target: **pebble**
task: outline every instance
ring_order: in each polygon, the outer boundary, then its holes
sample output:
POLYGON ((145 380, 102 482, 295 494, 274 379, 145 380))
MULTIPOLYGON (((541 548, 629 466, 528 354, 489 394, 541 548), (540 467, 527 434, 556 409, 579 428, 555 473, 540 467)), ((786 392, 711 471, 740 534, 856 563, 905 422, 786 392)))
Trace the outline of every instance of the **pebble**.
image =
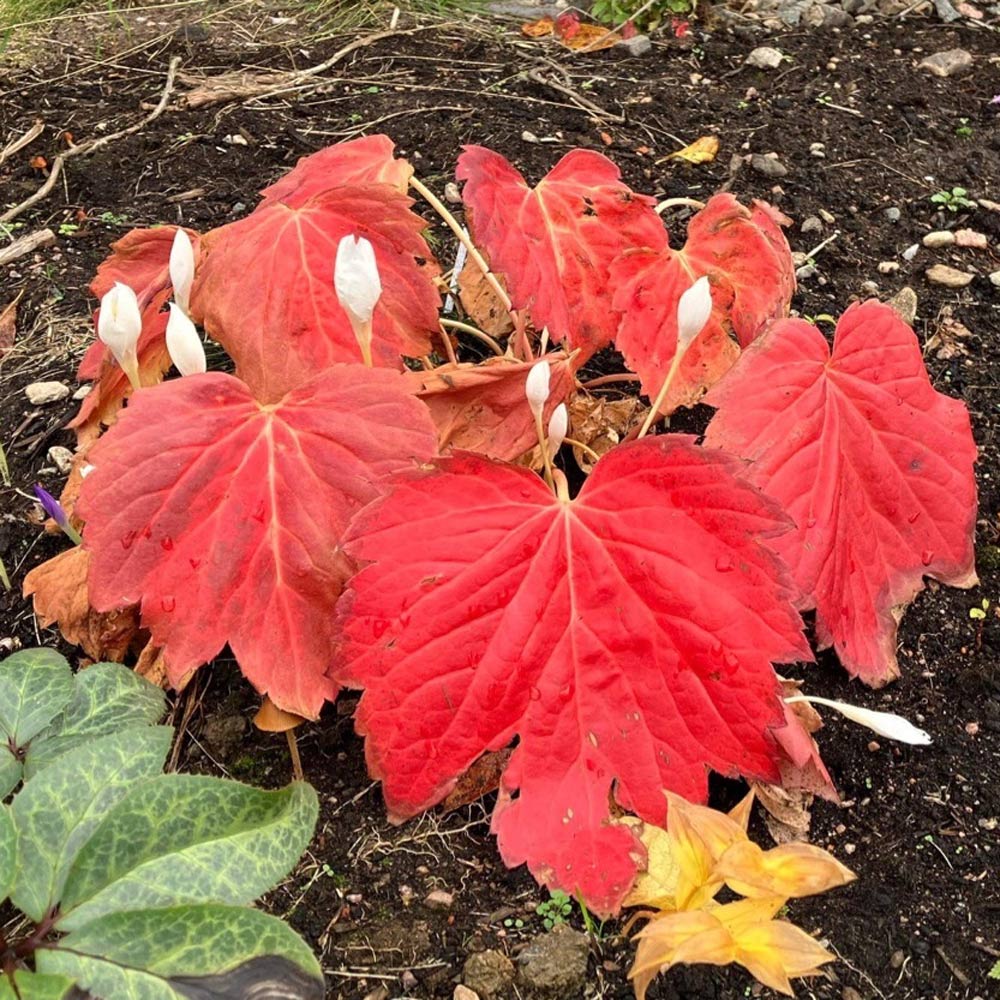
POLYGON ((988 245, 988 240, 986 235, 971 229, 958 229, 954 234, 956 245, 964 248, 987 249, 988 245))
POLYGON ((79 401, 85 399, 90 394, 93 389, 93 383, 86 383, 78 388, 72 395, 72 400, 79 401))
POLYGON ((818 269, 813 265, 805 265, 796 269, 795 273, 796 277, 799 281, 803 281, 808 280, 816 275, 818 269))
POLYGON ((453 1000, 480 1000, 479 995, 473 990, 463 984, 459 984, 455 988, 453 995, 453 1000))
POLYGON ((751 155, 750 165, 753 170, 767 177, 785 177, 788 173, 788 168, 779 161, 776 155, 768 155, 757 153, 751 155))
POLYGON ((876 741, 873 740, 868 743, 867 747, 868 751, 873 753, 880 751, 880 744, 876 741))
POLYGON ((957 48, 928 55, 918 64, 918 68, 926 70, 939 77, 945 78, 963 74, 971 70, 973 66, 973 57, 969 52, 963 49, 957 48))
POLYGON ((826 158, 825 144, 820 142, 815 142, 810 145, 809 150, 810 155, 816 158, 826 158))
POLYGON ((746 58, 745 64, 749 66, 761 69, 775 69, 779 67, 784 59, 784 54, 778 49, 768 46, 761 46, 754 49, 746 58))
POLYGON ((1000 213, 1000 203, 983 198, 984 199, 978 199, 978 205, 986 210, 1000 213))
POLYGON ((973 275, 943 264, 936 264, 926 270, 925 275, 931 283, 957 289, 965 287, 973 281, 973 275))
POLYGON ((909 262, 913 260, 919 251, 920 245, 918 244, 914 244, 903 251, 901 255, 905 261, 909 262))
POLYGON ((463 966, 462 979, 465 986, 486 1000, 500 1000, 509 995, 515 976, 515 967, 507 956, 498 951, 490 949, 485 951, 473 953, 466 960, 463 966))
POLYGON ((54 464, 61 474, 68 474, 71 470, 73 458, 73 452, 68 448, 61 446, 53 446, 48 449, 47 455, 48 460, 54 464))
POLYGON ((841 996, 841 1000, 863 1000, 862 996, 857 990, 850 986, 845 986, 842 991, 841 996))
POLYGON ((893 206, 886 209, 885 214, 887 220, 892 223, 895 223, 899 221, 901 217, 901 210, 897 207, 893 206))
POLYGON ((443 890, 433 890, 424 898, 424 905, 430 909, 443 910, 450 910, 454 903, 454 894, 443 890))
POLYGON ((535 938, 518 954, 519 978, 523 987, 533 995, 551 997, 556 1000, 580 996, 586 983, 590 943, 586 935, 565 925, 558 925, 550 931, 535 938))
POLYGON ((70 396, 70 389, 65 385, 57 381, 34 382, 26 386, 24 391, 31 405, 40 406, 60 401, 70 396))
POLYGON ((892 969, 900 969, 906 960, 905 952, 900 949, 893 952, 890 958, 890 965, 892 969))
POLYGON ((455 204, 460 204, 462 200, 458 185, 454 182, 449 182, 445 185, 444 192, 445 199, 448 203, 455 204))
POLYGON ((401 974, 400 978, 401 984, 405 990, 410 991, 414 990, 419 985, 419 981, 412 971, 406 970, 401 974))
POLYGON ((996 287, 1000 287, 1000 270, 993 272, 989 274, 989 279, 990 283, 996 287))
POLYGON ((866 280, 861 283, 860 290, 862 294, 873 297, 877 297, 879 293, 879 287, 877 283, 871 280, 866 280))
POLYGON ((619 45, 623 45, 630 56, 637 57, 643 56, 652 51, 652 43, 648 35, 640 34, 628 39, 623 40, 619 45))
POLYGON ((942 231, 935 231, 928 233, 923 237, 922 242, 925 247, 932 248, 941 248, 950 246, 954 244, 956 240, 955 234, 950 231, 944 230, 942 231))
POLYGON ((823 221, 828 224, 832 224, 836 221, 836 217, 831 213, 825 209, 820 209, 818 214, 823 221))
POLYGON ((803 221, 800 228, 803 234, 814 233, 821 233, 823 229, 823 221, 816 216, 810 216, 803 221))
POLYGON ((907 325, 912 326, 916 317, 918 302, 917 296, 914 290, 908 286, 904 286, 886 303, 894 309, 907 325))
POLYGON ((851 843, 848 843, 843 846, 844 853, 848 855, 853 855, 856 851, 857 848, 855 844, 851 843))
POLYGON ((895 261, 883 261, 878 264, 877 268, 879 273, 884 274, 890 274, 900 270, 900 264, 895 261))
POLYGON ((533 144, 537 144, 539 141, 538 137, 532 132, 526 130, 521 133, 521 140, 527 143, 533 144))

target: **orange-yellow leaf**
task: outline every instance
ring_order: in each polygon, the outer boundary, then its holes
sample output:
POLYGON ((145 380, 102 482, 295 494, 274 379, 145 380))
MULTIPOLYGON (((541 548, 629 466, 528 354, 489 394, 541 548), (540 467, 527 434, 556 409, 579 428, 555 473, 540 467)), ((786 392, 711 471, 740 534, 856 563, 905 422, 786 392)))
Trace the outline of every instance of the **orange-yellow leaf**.
MULTIPOLYGON (((821 966, 834 960, 834 956, 803 930, 786 921, 770 920, 747 928, 736 936, 737 961, 764 985, 790 996, 795 995, 788 979, 818 974, 821 966)), ((743 903, 756 902, 747 900, 743 903)))
POLYGON ((732 891, 748 897, 782 896, 788 898, 798 898, 815 894, 849 883, 857 877, 826 850, 804 843, 791 843, 765 851, 748 840, 731 845, 715 866, 715 875, 723 879, 732 891))
POLYGON ((624 906, 645 906, 666 911, 677 910, 676 900, 678 880, 680 876, 680 869, 671 850, 669 834, 664 830, 651 824, 644 824, 640 838, 647 853, 646 870, 639 873, 632 889, 624 901, 624 906))
POLYGON ((521 33, 529 37, 540 37, 551 35, 554 30, 554 19, 550 16, 546 15, 539 19, 531 22, 521 24, 521 33))
POLYGON ((714 160, 719 150, 720 142, 717 136, 703 136, 684 148, 668 155, 667 159, 679 159, 693 164, 708 163, 714 160))
POLYGON ((596 24, 582 23, 574 32, 561 35, 558 40, 565 47, 572 50, 579 50, 596 51, 609 48, 618 44, 622 39, 621 35, 596 24))

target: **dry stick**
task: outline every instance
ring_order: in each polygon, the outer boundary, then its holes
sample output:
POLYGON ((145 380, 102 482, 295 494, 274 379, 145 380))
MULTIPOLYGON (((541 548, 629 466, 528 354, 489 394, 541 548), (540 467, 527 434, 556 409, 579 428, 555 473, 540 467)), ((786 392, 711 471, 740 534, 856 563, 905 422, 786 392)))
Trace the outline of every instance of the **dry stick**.
POLYGON ((683 197, 670 198, 658 203, 655 207, 655 212, 659 215, 670 208, 682 206, 694 208, 700 210, 705 207, 705 203, 695 199, 683 197))
POLYGON ((22 202, 0 216, 0 223, 6 223, 11 221, 23 212, 45 198, 51 191, 62 170, 65 161, 75 156, 91 154, 112 142, 138 132, 161 115, 166 107, 173 89, 177 69, 180 63, 180 57, 176 56, 170 62, 164 87, 160 100, 154 109, 138 122, 120 131, 79 144, 58 155, 53 162, 49 176, 45 182, 37 191, 22 202))
POLYGON ((443 326, 461 331, 467 333, 483 342, 498 356, 504 356, 504 352, 495 339, 484 332, 468 324, 463 323, 459 321, 447 319, 441 319, 440 321, 443 326))
POLYGON ((44 124, 39 120, 22 136, 12 141, 6 145, 0 153, 0 165, 8 158, 31 143, 41 134, 44 129, 44 124))
POLYGON ((20 237, 9 245, 0 250, 0 266, 4 265, 29 254, 41 248, 53 245, 56 241, 56 234, 50 229, 46 228, 20 237))
POLYGON ((580 109, 588 112, 611 123, 624 124, 627 119, 623 114, 613 114, 569 88, 543 75, 539 69, 535 68, 528 71, 528 77, 540 84, 551 88, 569 97, 580 109))

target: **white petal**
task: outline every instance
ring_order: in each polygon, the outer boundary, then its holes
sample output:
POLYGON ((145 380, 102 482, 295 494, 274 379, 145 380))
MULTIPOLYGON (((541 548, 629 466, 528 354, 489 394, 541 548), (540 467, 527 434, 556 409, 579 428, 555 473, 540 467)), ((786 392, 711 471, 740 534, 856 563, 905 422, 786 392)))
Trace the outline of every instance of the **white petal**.
POLYGON ((784 700, 788 703, 806 701, 826 706, 839 712, 851 721, 868 728, 886 738, 914 745, 929 745, 932 741, 929 734, 915 726, 903 717, 896 714, 872 710, 847 703, 814 696, 795 696, 784 700))
POLYGON ((712 301, 709 281, 707 276, 703 276, 684 292, 679 300, 677 313, 678 329, 678 350, 682 353, 706 326, 712 311, 712 301))
POLYGON ((553 411, 549 421, 547 440, 550 456, 555 455, 565 439, 568 429, 568 411, 565 403, 561 403, 553 411))
POLYGON ((182 376, 186 376, 205 372, 207 367, 205 352, 201 339, 193 322, 176 303, 169 303, 170 313, 166 329, 166 343, 169 354, 174 365, 182 376))
POLYGON ((176 231, 169 258, 169 273, 173 291, 174 299, 186 314, 189 310, 190 293, 194 278, 195 268, 195 260, 193 248, 190 239, 184 229, 179 227, 176 231))
POLYGON ((142 328, 142 319, 136 294, 129 286, 118 282, 102 297, 98 320, 98 338, 107 345, 119 363, 135 354, 136 345, 142 328))
POLYGON ((548 361, 543 360, 535 363, 528 373, 525 385, 525 393, 530 407, 535 417, 540 417, 545 403, 549 397, 550 369, 548 361))
POLYGON ((381 295, 382 287, 373 246, 367 239, 348 235, 340 240, 336 257, 334 279, 335 290, 339 301, 353 323, 366 323, 371 320, 374 308, 381 295))

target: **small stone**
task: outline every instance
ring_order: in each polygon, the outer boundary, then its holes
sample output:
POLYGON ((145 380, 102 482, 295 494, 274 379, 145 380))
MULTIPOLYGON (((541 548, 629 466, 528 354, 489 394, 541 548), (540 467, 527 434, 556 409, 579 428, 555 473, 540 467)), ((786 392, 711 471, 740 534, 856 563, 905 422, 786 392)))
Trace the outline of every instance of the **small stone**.
POLYGON ((72 400, 79 401, 85 399, 90 394, 93 389, 93 383, 86 383, 78 388, 72 395, 72 400))
POLYGON ((804 220, 801 225, 800 229, 803 234, 814 233, 820 233, 823 229, 823 224, 821 219, 816 216, 810 216, 804 220))
POLYGON ((936 264, 925 271, 925 275, 931 283, 950 288, 964 288, 973 281, 973 275, 943 264, 936 264))
POLYGON ((908 286, 904 286, 887 303, 908 325, 912 326, 916 317, 918 302, 917 296, 914 290, 908 286))
POLYGON ((208 717, 204 723, 201 736, 203 743, 210 754, 221 761, 225 761, 232 756, 240 745, 247 728, 247 720, 240 714, 216 714, 208 717))
POLYGON ((458 984, 455 988, 453 995, 453 1000, 480 1000, 479 995, 474 991, 468 987, 462 984, 458 984))
POLYGON ((895 950, 890 957, 890 968, 897 969, 901 968, 904 963, 906 958, 904 950, 895 950))
POLYGON ((868 25, 874 23, 874 16, 870 14, 860 14, 855 17, 855 24, 860 25, 868 25))
POLYGON ((868 743, 867 746, 868 751, 873 753, 880 751, 880 744, 876 741, 873 740, 868 743))
POLYGON ((652 49, 652 43, 648 35, 641 34, 625 40, 619 44, 623 45, 630 56, 635 57, 640 57, 649 53, 652 49))
POLYGON ((241 134, 238 133, 224 136, 223 140, 225 144, 233 145, 248 146, 248 140, 241 134))
POLYGON ((352 905, 360 905, 364 898, 362 893, 350 893, 345 896, 347 902, 352 905))
POLYGON ((515 977, 515 967, 507 956, 493 949, 471 954, 464 963, 462 974, 462 980, 465 986, 476 993, 485 1000, 501 1000, 508 995, 515 977))
POLYGON ((539 141, 538 137, 532 132, 526 130, 521 133, 521 141, 532 144, 537 144, 539 141))
POLYGON ((809 150, 810 155, 816 158, 826 158, 825 144, 820 142, 815 142, 810 145, 809 150))
POLYGON ((1000 270, 993 272, 989 274, 989 279, 990 283, 996 287, 1000 287, 1000 270))
POLYGON ((785 58, 783 53, 778 49, 768 46, 761 46, 754 49, 747 57, 745 61, 746 65, 756 68, 768 70, 778 68, 785 58))
POLYGON ((901 217, 901 210, 897 207, 893 206, 885 209, 885 215, 887 220, 892 223, 895 223, 899 221, 901 217))
POLYGON ((54 464, 61 474, 68 474, 71 468, 73 459, 73 453, 68 448, 61 446, 53 446, 48 449, 47 455, 48 460, 54 464))
POLYGON ((811 6, 812 0, 796 0, 796 2, 784 3, 777 10, 778 18, 782 24, 791 27, 795 27, 799 25, 806 10, 811 6))
POLYGON ((65 385, 57 381, 34 382, 26 386, 24 390, 29 401, 32 405, 39 406, 61 401, 70 395, 70 389, 65 385))
POLYGON ((851 843, 848 843, 843 846, 844 853, 848 855, 852 855, 855 853, 857 848, 855 844, 851 843))
POLYGON ((450 910, 454 903, 454 894, 443 890, 433 890, 424 898, 424 905, 430 909, 441 910, 450 910))
POLYGON ((967 228, 955 231, 954 236, 955 244, 960 247, 978 249, 987 249, 988 245, 988 237, 984 234, 967 228))
POLYGON ((795 276, 800 281, 805 281, 810 279, 817 274, 817 268, 813 265, 805 265, 796 269, 795 276))
POLYGON ((969 52, 963 49, 957 48, 928 55, 918 64, 918 68, 926 70, 939 77, 945 78, 963 74, 971 70, 973 66, 973 57, 969 52))
POLYGON ((444 192, 445 200, 451 204, 460 204, 462 200, 458 185, 454 182, 449 182, 445 185, 444 192))
POLYGON ((788 173, 788 169, 778 160, 776 155, 768 155, 757 153, 751 155, 750 165, 753 170, 767 177, 785 177, 788 173))
POLYGON ((414 989, 419 985, 419 981, 412 971, 408 970, 405 970, 400 977, 401 984, 405 990, 410 991, 414 989))
POLYGON ((866 280, 861 283, 860 290, 863 295, 866 295, 871 297, 878 296, 879 292, 879 287, 877 283, 871 280, 866 280))
POLYGON ((914 244, 903 251, 901 255, 905 261, 909 262, 913 260, 919 251, 920 248, 920 244, 914 244))
POLYGON ((836 221, 836 217, 831 213, 825 209, 820 209, 818 213, 821 219, 828 225, 832 224, 836 221))
POLYGON ((841 1000, 863 1000, 862 996, 857 990, 850 986, 845 986, 842 991, 841 996, 841 1000))
POLYGON ((518 955, 519 977, 522 984, 529 992, 559 1000, 580 995, 586 982, 589 950, 589 940, 586 935, 565 925, 558 925, 548 932, 536 938, 518 955))
POLYGON ((900 264, 895 261, 883 261, 878 264, 877 268, 879 273, 884 274, 890 274, 900 270, 900 264))
POLYGON ((983 198, 984 199, 978 199, 977 204, 982 208, 988 211, 1000 213, 1000 203, 983 198))
POLYGON ((973 721, 966 724, 964 728, 967 734, 971 736, 975 736, 978 735, 980 727, 978 722, 973 721))
POLYGON ((933 249, 947 247, 953 245, 956 240, 955 233, 945 230, 943 231, 936 231, 928 233, 923 237, 922 242, 924 246, 933 249))

